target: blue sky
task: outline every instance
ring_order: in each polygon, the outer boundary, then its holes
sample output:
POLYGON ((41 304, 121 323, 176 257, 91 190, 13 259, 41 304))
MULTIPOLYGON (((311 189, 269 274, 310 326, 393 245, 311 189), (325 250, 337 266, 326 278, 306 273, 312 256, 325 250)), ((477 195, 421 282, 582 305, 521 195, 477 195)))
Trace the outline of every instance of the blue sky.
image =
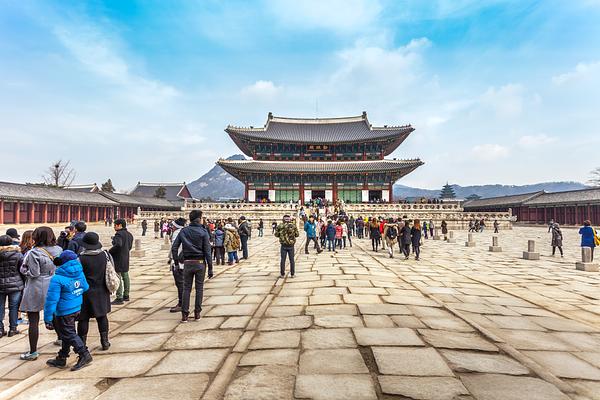
POLYGON ((371 0, 145 1, 0 1, 0 129, 4 141, 0 180, 38 182, 44 169, 57 158, 70 160, 77 172, 77 183, 104 182, 109 176, 119 189, 129 189, 140 181, 191 181, 208 171, 217 159, 239 152, 223 130, 228 124, 262 126, 269 111, 281 116, 320 117, 357 115, 366 110, 373 125, 412 124, 417 130, 391 157, 407 158, 420 157, 427 163, 399 183, 436 189, 447 181, 464 185, 492 183, 519 184, 556 180, 586 181, 591 169, 600 166, 598 151, 600 143, 600 1, 371 0))

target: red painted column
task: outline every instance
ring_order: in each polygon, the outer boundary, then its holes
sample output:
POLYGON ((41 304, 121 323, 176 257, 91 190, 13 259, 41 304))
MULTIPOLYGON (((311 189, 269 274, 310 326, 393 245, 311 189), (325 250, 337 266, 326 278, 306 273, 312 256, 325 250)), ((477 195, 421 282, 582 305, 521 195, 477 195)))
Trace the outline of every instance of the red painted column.
POLYGON ((90 221, 90 218, 91 212, 89 204, 87 207, 86 205, 86 222, 90 221))
POLYGON ((77 208, 77 220, 80 221, 81 219, 81 205, 78 205, 77 208))
POLYGON ((0 200, 0 224, 4 224, 4 200, 0 200))
POLYGON ((393 185, 391 182, 389 185, 389 202, 392 203, 393 203, 393 185))
POLYGON ((16 202, 14 207, 15 219, 14 217, 15 223, 16 224, 20 224, 20 202, 16 202))
POLYGON ((94 222, 98 222, 99 214, 99 207, 95 206, 94 209, 94 222))
POLYGON ((58 223, 62 222, 61 219, 61 210, 62 206, 61 204, 57 204, 56 207, 56 222, 58 223))
POLYGON ((48 221, 48 204, 46 203, 44 204, 43 205, 43 222, 45 225, 48 221))
POLYGON ((248 197, 248 182, 246 182, 248 181, 244 182, 244 190, 245 190, 244 194, 244 198, 247 202, 249 200, 248 197))
POLYGON ((73 205, 69 204, 67 210, 67 221, 65 222, 70 222, 72 219, 72 206, 73 205))
POLYGON ((30 223, 35 223, 35 202, 32 201, 30 204, 29 214, 28 221, 30 223))

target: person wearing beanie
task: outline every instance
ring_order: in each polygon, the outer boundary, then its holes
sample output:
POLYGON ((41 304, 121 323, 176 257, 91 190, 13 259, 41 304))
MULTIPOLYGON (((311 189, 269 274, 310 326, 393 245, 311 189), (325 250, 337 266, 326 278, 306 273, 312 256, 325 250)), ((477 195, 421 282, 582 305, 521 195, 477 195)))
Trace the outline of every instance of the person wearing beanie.
POLYGON ((130 252, 133 245, 133 237, 131 233, 127 231, 125 219, 118 219, 114 221, 114 229, 116 233, 112 241, 112 246, 109 251, 114 261, 115 271, 121 276, 121 283, 116 294, 116 298, 112 303, 116 305, 122 305, 125 301, 129 301, 130 284, 129 271, 130 252))
MULTIPOLYGON (((182 256, 181 246, 179 246, 178 251, 177 266, 176 264, 171 251, 169 254, 169 262, 177 291, 178 295, 178 301, 177 305, 171 308, 169 312, 181 312, 182 299, 183 293, 183 274, 184 266, 182 256)), ((181 231, 185 227, 186 223, 186 218, 177 218, 172 224, 174 230, 171 236, 171 241, 174 242, 181 231)))
POLYGON ((97 323, 102 350, 108 350, 110 343, 108 338, 109 330, 109 323, 107 315, 111 312, 111 306, 110 293, 106 285, 106 270, 109 262, 114 263, 109 253, 102 250, 102 245, 99 240, 99 236, 94 232, 88 232, 83 236, 81 250, 79 256, 80 260, 86 280, 90 289, 83 294, 83 300, 77 328, 77 333, 86 345, 89 328, 89 322, 91 318, 95 318, 97 323))
POLYGON ((13 245, 19 245, 20 243, 20 236, 15 228, 10 228, 6 230, 6 235, 10 237, 13 245))
POLYGON ((183 287, 181 311, 182 313, 182 322, 188 322, 191 291, 195 280, 195 287, 196 293, 194 307, 194 318, 199 321, 200 317, 203 297, 204 280, 207 268, 209 280, 213 274, 210 240, 208 231, 202 224, 202 212, 199 210, 192 210, 189 215, 190 225, 180 230, 172 245, 171 252, 175 267, 179 268, 180 262, 183 262, 183 287))
POLYGON ((71 346, 79 356, 77 363, 70 370, 76 371, 89 365, 92 361, 92 356, 80 337, 76 333, 76 322, 79 317, 84 293, 88 290, 89 286, 83 272, 82 266, 76 253, 67 249, 53 260, 57 268, 49 286, 44 307, 44 322, 48 330, 55 330, 62 342, 61 348, 54 359, 49 359, 46 363, 51 366, 59 368, 65 368, 71 346))

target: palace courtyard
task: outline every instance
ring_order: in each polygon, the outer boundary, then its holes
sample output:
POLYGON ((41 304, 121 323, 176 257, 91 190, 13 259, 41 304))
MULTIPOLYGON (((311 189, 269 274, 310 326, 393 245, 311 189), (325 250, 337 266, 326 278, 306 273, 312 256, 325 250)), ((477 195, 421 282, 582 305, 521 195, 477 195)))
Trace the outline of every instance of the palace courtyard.
MULTIPOLYGON (((476 247, 465 247, 466 232, 455 232, 456 243, 427 240, 422 248, 422 261, 390 259, 386 251, 372 252, 369 239, 353 239, 353 247, 334 253, 303 253, 303 234, 297 244, 297 277, 278 278, 279 244, 270 233, 250 239, 250 258, 232 266, 215 266, 215 277, 206 283, 202 320, 180 324, 180 314, 167 311, 176 303, 176 293, 162 241, 150 235, 141 239, 145 257, 132 259, 132 301, 114 307, 110 315, 112 348, 101 352, 94 322, 88 340, 95 361, 79 372, 49 368, 44 364, 57 350, 54 333, 41 328, 41 357, 35 362, 19 361, 19 354, 27 349, 27 335, 0 338, 0 399, 179 399, 423 399, 538 400, 600 399, 600 273, 574 270, 580 255, 578 230, 565 228, 565 258, 550 257, 548 228, 515 228, 498 234, 503 253, 490 253, 491 231, 475 235, 476 247), (521 259, 529 238, 535 240, 542 259, 535 261, 521 259)), ((102 243, 109 245, 111 230, 94 224, 88 229, 100 232, 102 243)), ((130 229, 140 239, 139 228, 130 229)))

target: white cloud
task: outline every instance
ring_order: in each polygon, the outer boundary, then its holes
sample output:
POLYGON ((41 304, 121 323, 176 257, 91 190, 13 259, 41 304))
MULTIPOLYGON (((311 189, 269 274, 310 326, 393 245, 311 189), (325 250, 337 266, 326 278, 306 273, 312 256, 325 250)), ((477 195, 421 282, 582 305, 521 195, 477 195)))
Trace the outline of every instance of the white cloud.
POLYGON ((518 84, 508 84, 498 88, 494 87, 490 87, 483 95, 481 98, 482 104, 493 109, 499 117, 516 117, 520 115, 523 109, 524 97, 524 89, 522 85, 518 84))
POLYGON ((378 0, 266 0, 267 7, 274 15, 275 21, 283 26, 306 30, 315 28, 331 30, 343 33, 358 31, 372 27, 382 9, 381 5, 378 0))
POLYGON ((241 93, 242 97, 257 99, 255 98, 266 100, 272 99, 282 92, 282 87, 275 85, 272 81, 258 80, 253 84, 242 88, 241 93))
POLYGON ((518 143, 521 147, 530 148, 545 145, 556 142, 557 138, 549 136, 545 134, 539 134, 537 135, 525 135, 518 139, 518 143))
POLYGON ((552 82, 557 85, 562 85, 566 83, 587 79, 587 78, 596 76, 600 76, 600 60, 595 62, 587 63, 578 63, 573 70, 566 73, 555 76, 552 78, 552 82))
POLYGON ((121 88, 121 94, 138 105, 147 106, 152 106, 171 99, 179 94, 175 88, 156 80, 148 79, 132 72, 130 66, 124 58, 120 56, 107 36, 93 25, 89 24, 62 26, 56 26, 52 32, 77 60, 81 64, 89 71, 111 84, 121 88))
POLYGON ((477 159, 483 161, 495 161, 509 156, 510 151, 507 147, 497 144, 481 144, 479 145, 475 145, 471 150, 473 156, 477 159))

